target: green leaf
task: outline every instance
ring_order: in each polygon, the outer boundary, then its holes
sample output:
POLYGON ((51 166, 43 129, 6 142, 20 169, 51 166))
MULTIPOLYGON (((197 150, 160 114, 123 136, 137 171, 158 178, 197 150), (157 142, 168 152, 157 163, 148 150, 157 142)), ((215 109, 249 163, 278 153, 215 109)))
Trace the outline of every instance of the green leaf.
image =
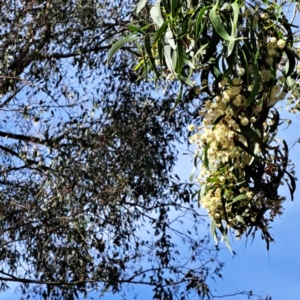
POLYGON ((152 7, 150 10, 150 13, 151 17, 156 25, 159 27, 161 27, 162 26, 164 22, 161 12, 160 3, 162 1, 157 1, 152 7))
POLYGON ((234 217, 236 218, 236 220, 241 223, 245 224, 245 222, 242 216, 238 215, 234 217))
POLYGON ((230 204, 243 200, 247 199, 247 196, 245 194, 241 194, 233 198, 231 202, 227 203, 230 204))
POLYGON ((260 144, 261 143, 261 139, 257 132, 253 130, 253 129, 248 126, 240 126, 240 129, 242 134, 247 137, 252 141, 260 144))
POLYGON ((218 244, 218 240, 216 230, 216 224, 214 219, 212 219, 210 229, 211 229, 211 233, 214 239, 216 244, 218 244))
POLYGON ((286 66, 286 72, 285 77, 287 77, 291 75, 295 69, 296 63, 296 56, 299 59, 298 55, 292 50, 290 48, 286 46, 283 50, 284 50, 288 58, 288 64, 286 66))
POLYGON ((223 238, 227 247, 232 254, 234 254, 234 253, 229 242, 226 232, 223 230, 222 235, 223 238))
POLYGON ((204 7, 203 7, 198 15, 196 23, 196 39, 198 40, 200 37, 206 24, 206 20, 204 20, 204 24, 203 25, 202 23, 202 19, 204 14, 208 9, 209 7, 210 9, 210 6, 206 6, 204 7), (200 25, 202 24, 202 26, 200 25))
POLYGON ((278 127, 280 119, 279 113, 278 113, 277 109, 273 108, 275 109, 271 112, 273 112, 273 119, 272 117, 273 122, 271 126, 270 127, 269 132, 271 133, 276 131, 278 127))
POLYGON ((214 5, 209 14, 209 16, 213 26, 218 34, 220 35, 220 37, 227 41, 234 41, 235 39, 230 36, 225 29, 219 16, 216 12, 218 4, 218 1, 216 5, 214 5))
POLYGON ((180 77, 179 75, 179 79, 189 86, 192 87, 194 87, 194 84, 190 78, 186 77, 181 75, 180 77))
POLYGON ((140 32, 140 28, 137 27, 132 25, 129 25, 128 28, 130 31, 135 32, 140 32))
POLYGON ((175 69, 174 71, 173 67, 171 53, 171 46, 169 45, 165 45, 164 48, 164 55, 166 64, 168 68, 171 73, 175 73, 175 69))
POLYGON ((207 153, 208 155, 208 150, 210 146, 211 141, 210 143, 209 141, 209 144, 208 142, 204 149, 204 154, 203 152, 204 159, 202 161, 204 167, 209 170, 209 161, 208 157, 207 153))
POLYGON ((145 7, 147 0, 140 0, 137 6, 136 14, 137 12, 137 14, 145 7))
POLYGON ((169 15, 171 10, 170 5, 170 1, 168 0, 162 0, 162 3, 164 8, 167 15, 169 15))
POLYGON ((174 19, 176 16, 176 11, 178 4, 178 0, 171 0, 171 17, 174 19))
POLYGON ((243 59, 243 65, 245 69, 246 77, 247 79, 246 84, 249 85, 249 72, 248 61, 246 55, 246 54, 243 49, 245 46, 245 51, 246 49, 245 45, 243 48, 238 47, 240 48, 238 48, 241 54, 241 56, 243 59))
POLYGON ((177 63, 176 68, 177 74, 181 74, 184 64, 184 59, 183 44, 181 39, 178 39, 177 42, 177 63))
POLYGON ((286 182, 290 191, 290 193, 292 201, 293 201, 294 197, 294 193, 296 189, 296 183, 295 179, 289 172, 285 171, 285 172, 288 176, 290 180, 290 185, 289 183, 286 179, 286 182))
POLYGON ((177 60, 178 54, 177 56, 177 52, 175 49, 172 54, 172 66, 174 71, 176 71, 173 73, 176 73, 177 60))
POLYGON ((225 113, 224 115, 222 115, 217 118, 216 119, 213 123, 212 131, 213 130, 214 130, 216 126, 226 115, 225 113))
POLYGON ((170 28, 169 27, 165 34, 165 42, 171 46, 172 48, 172 49, 176 50, 176 46, 173 34, 170 28))
POLYGON ((196 170, 196 167, 194 167, 190 176, 189 179, 190 182, 193 182, 196 170))
POLYGON ((200 194, 200 199, 201 199, 205 196, 206 190, 206 183, 201 185, 200 194))
POLYGON ((234 16, 233 21, 231 21, 232 28, 231 32, 231 36, 232 40, 229 42, 227 50, 227 57, 230 56, 234 48, 235 43, 236 39, 236 35, 237 29, 236 31, 237 25, 237 23, 239 15, 239 6, 237 2, 235 2, 231 5, 233 9, 233 12, 234 16))
POLYGON ((160 40, 158 42, 158 47, 157 45, 159 58, 160 64, 160 66, 163 66, 164 64, 164 42, 160 40))
MULTIPOLYGON (((180 86, 179 93, 178 93, 176 101, 174 106, 172 110, 171 111, 170 115, 173 114, 176 108, 180 102, 182 97, 183 90, 183 86, 181 83, 180 86)), ((196 162, 197 158, 197 156, 195 156, 195 161, 196 162)), ((196 163, 195 162, 195 166, 195 167, 197 166, 196 163)))
POLYGON ((239 16, 239 11, 240 7, 238 3, 236 2, 235 2, 232 4, 231 5, 233 9, 233 13, 234 17, 233 16, 232 31, 231 36, 234 40, 236 37, 236 32, 237 24, 239 16))
POLYGON ((223 77, 223 75, 221 71, 215 66, 213 67, 213 71, 212 73, 214 77, 218 80, 223 77))
POLYGON ((253 154, 249 163, 249 166, 252 165, 252 164, 254 161, 258 156, 260 152, 260 147, 258 143, 254 143, 254 147, 252 143, 251 148, 252 151, 253 149, 253 154))
POLYGON ((257 95, 259 91, 260 83, 260 78, 258 70, 258 68, 257 63, 255 58, 253 65, 254 73, 254 86, 247 100, 246 101, 246 106, 252 105, 251 104, 253 100, 254 100, 257 95))
POLYGON ((115 53, 127 43, 134 41, 138 39, 138 36, 134 35, 135 36, 129 35, 131 36, 128 36, 119 41, 118 41, 114 44, 113 44, 108 53, 107 64, 108 65, 111 61, 111 60, 115 53))
POLYGON ((163 38, 164 38, 168 24, 170 23, 170 20, 166 20, 168 21, 165 21, 162 25, 157 31, 154 41, 153 45, 154 43, 155 45, 157 41, 162 39, 163 38))
POLYGON ((145 47, 146 53, 147 53, 151 63, 153 69, 155 73, 158 78, 160 77, 160 75, 157 70, 154 58, 152 54, 150 38, 149 34, 148 33, 145 37, 145 47))

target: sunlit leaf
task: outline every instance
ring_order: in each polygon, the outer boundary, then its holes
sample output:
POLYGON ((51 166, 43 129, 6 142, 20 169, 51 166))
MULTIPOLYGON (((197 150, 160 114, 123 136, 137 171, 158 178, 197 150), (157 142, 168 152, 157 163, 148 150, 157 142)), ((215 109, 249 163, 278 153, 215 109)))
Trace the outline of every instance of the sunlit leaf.
POLYGON ((147 0, 139 0, 139 2, 137 6, 136 13, 138 14, 145 6, 147 2, 147 0))
POLYGON ((112 59, 112 58, 116 52, 120 49, 127 43, 132 42, 138 39, 138 36, 134 35, 129 35, 131 36, 128 36, 119 41, 118 41, 114 44, 113 44, 108 53, 107 64, 111 64, 110 63, 112 59))

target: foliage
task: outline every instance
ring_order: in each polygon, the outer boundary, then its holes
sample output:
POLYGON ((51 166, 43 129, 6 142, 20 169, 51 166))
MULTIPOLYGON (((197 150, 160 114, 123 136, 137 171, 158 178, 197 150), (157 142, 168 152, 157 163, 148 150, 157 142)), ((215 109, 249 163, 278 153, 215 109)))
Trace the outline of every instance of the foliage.
POLYGON ((286 142, 277 138, 278 126, 282 123, 278 110, 274 107, 278 101, 285 100, 287 95, 296 108, 295 99, 299 96, 298 75, 296 65, 299 58, 297 46, 298 38, 293 29, 297 27, 288 21, 284 13, 285 5, 265 0, 253 3, 246 1, 194 1, 158 0, 154 4, 140 1, 138 12, 149 16, 140 27, 137 21, 129 26, 139 53, 134 70, 139 71, 141 78, 149 78, 150 74, 158 83, 162 78, 170 80, 178 79, 181 83, 189 85, 203 99, 205 106, 199 113, 203 118, 200 128, 192 124, 188 127, 194 133, 189 141, 196 144, 195 165, 202 169, 196 181, 202 186, 199 192, 200 204, 207 209, 212 220, 211 227, 213 236, 218 240, 216 229, 220 232, 228 245, 227 233, 230 228, 234 229, 237 237, 253 234, 259 229, 268 246, 272 238, 269 232, 269 225, 277 215, 282 214, 282 204, 285 198, 278 195, 279 185, 286 181, 292 200, 296 188, 293 166, 289 160, 289 150, 286 142))
POLYGON ((1 111, 0 150, 1 154, 0 197, 0 270, 1 292, 8 288, 7 283, 18 283, 24 299, 39 297, 46 299, 74 299, 96 291, 101 295, 108 291, 121 293, 125 286, 131 284, 151 286, 154 299, 173 299, 175 294, 183 300, 195 294, 203 298, 212 297, 206 280, 213 275, 221 276, 222 264, 216 259, 217 249, 209 244, 208 236, 197 232, 203 220, 190 197, 195 192, 190 184, 183 184, 172 171, 178 156, 174 143, 186 135, 186 126, 199 107, 188 98, 175 108, 176 97, 170 92, 162 99, 153 96, 151 84, 133 84, 136 75, 127 68, 132 59, 130 55, 118 56, 110 70, 105 67, 106 51, 127 29, 131 3, 127 2, 129 8, 107 1, 8 1, 0 3, 1 35, 0 46, 1 68, 1 90, 0 107, 1 111))
MULTIPOLYGON (((145 39, 148 52, 141 55, 152 63, 157 57, 149 51, 154 31, 146 22, 152 13, 140 3, 141 14, 145 14, 143 19, 135 18, 131 11, 136 2, 83 0, 79 1, 35 0, 31 1, 5 1, 0 3, 1 36, 0 43, 0 107, 1 111, 0 150, 1 171, 0 178, 0 291, 6 291, 8 282, 18 283, 23 298, 72 299, 98 292, 101 297, 107 292, 122 293, 130 284, 152 287, 154 299, 185 299, 196 295, 200 298, 214 298, 207 283, 212 276, 220 277, 223 265, 217 259, 218 248, 210 245, 208 235, 199 232, 199 227, 204 221, 192 198, 196 192, 191 184, 184 183, 172 172, 177 159, 176 143, 187 136, 186 128, 192 118, 200 121, 197 112, 200 108, 196 89, 182 89, 182 101, 178 103, 177 92, 179 88, 177 82, 168 83, 169 88, 162 99, 153 93, 153 84, 136 81, 140 77, 146 78, 151 75, 141 59, 141 65, 147 73, 136 74, 128 68, 142 48, 134 35, 127 40, 117 43, 130 32, 136 33, 140 22, 141 28, 137 33, 149 33, 145 39), (127 52, 113 56, 122 45, 127 52), (131 47, 127 41, 137 41, 137 48, 131 47), (111 62, 110 67, 105 66, 107 60, 111 62)), ((252 291, 233 294, 253 296, 252 291)))

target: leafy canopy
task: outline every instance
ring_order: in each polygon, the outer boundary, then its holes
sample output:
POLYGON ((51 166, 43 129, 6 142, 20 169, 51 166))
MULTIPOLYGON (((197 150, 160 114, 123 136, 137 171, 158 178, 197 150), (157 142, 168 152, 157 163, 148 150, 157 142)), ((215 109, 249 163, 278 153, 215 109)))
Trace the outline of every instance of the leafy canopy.
MULTIPOLYGON (((249 1, 193 1, 159 0, 154 3, 140 0, 136 12, 145 18, 147 22, 135 21, 127 27, 133 32, 110 48, 109 58, 126 42, 134 42, 138 52, 133 70, 140 73, 140 78, 152 78, 157 82, 177 80, 183 85, 178 93, 178 103, 182 97, 183 86, 189 86, 203 100, 204 106, 200 113, 202 120, 201 126, 189 125, 192 135, 189 142, 196 144, 195 163, 201 171, 197 179, 199 185, 199 202, 208 212, 211 218, 211 232, 217 242, 217 229, 229 247, 227 235, 229 229, 234 229, 238 238, 244 234, 248 235, 260 231, 267 244, 273 240, 269 232, 269 225, 277 215, 282 214, 282 205, 285 199, 278 194, 279 185, 285 182, 289 188, 292 200, 296 187, 293 166, 289 160, 289 151, 287 143, 277 137, 278 126, 282 124, 279 111, 275 107, 277 102, 288 99, 292 110, 297 109, 299 96, 297 62, 299 58, 298 37, 294 29, 298 27, 286 19, 285 12, 292 6, 265 0, 253 3, 249 1)), ((298 9, 298 4, 294 4, 294 14, 298 9)))

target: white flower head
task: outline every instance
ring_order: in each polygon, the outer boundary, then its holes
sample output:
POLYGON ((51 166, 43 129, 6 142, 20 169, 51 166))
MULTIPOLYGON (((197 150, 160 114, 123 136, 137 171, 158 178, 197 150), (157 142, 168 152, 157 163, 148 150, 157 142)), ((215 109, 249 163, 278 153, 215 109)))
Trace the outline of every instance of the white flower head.
POLYGON ((245 73, 245 69, 241 67, 241 68, 238 69, 238 74, 239 76, 243 76, 245 73))
POLYGON ((280 39, 277 41, 277 45, 279 49, 283 49, 286 45, 286 41, 282 39, 280 39))
POLYGON ((273 57, 268 57, 267 56, 266 61, 269 65, 273 65, 273 57))
POLYGON ((269 17, 268 13, 263 13, 259 16, 263 19, 268 19, 269 17))
POLYGON ((230 101, 230 94, 228 90, 225 90, 222 95, 222 101, 225 103, 229 103, 230 101))
POLYGON ((224 86, 228 84, 228 82, 229 82, 227 77, 224 77, 220 83, 221 86, 224 86))
POLYGON ((237 107, 239 107, 240 106, 242 101, 241 102, 241 97, 238 97, 238 96, 233 100, 233 104, 237 107))
POLYGON ((188 131, 194 131, 195 129, 195 125, 193 124, 189 124, 188 127, 188 131))
POLYGON ((241 83, 241 79, 239 78, 233 78, 232 80, 232 84, 235 85, 240 85, 241 83))
POLYGON ((268 47, 268 51, 267 49, 268 53, 268 55, 271 56, 275 56, 276 52, 276 50, 272 47, 268 47))
POLYGON ((245 117, 242 117, 240 123, 241 121, 241 125, 246 126, 249 124, 249 119, 245 117))

